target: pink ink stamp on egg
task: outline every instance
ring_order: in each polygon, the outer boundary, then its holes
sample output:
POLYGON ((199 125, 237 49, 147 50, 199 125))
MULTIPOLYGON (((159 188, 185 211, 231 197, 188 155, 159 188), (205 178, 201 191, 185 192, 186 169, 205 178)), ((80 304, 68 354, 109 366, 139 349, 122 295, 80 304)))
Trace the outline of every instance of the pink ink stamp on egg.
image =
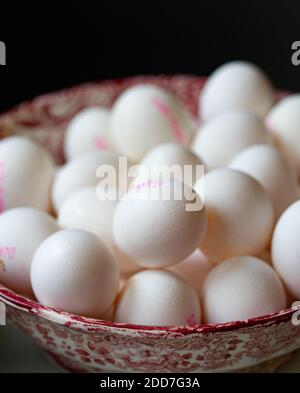
POLYGON ((167 120, 174 135, 177 142, 181 144, 185 143, 184 142, 184 134, 182 129, 178 121, 172 112, 171 108, 157 97, 153 97, 153 103, 156 107, 167 120))
POLYGON ((139 191, 146 188, 156 188, 160 187, 163 183, 162 181, 158 180, 150 180, 139 183, 130 185, 129 189, 131 190, 135 190, 139 191))
POLYGON ((16 254, 16 248, 11 246, 0 246, 0 258, 4 258, 10 261, 14 259, 16 254))
POLYGON ((94 144, 96 148, 100 150, 104 150, 108 148, 109 146, 106 140, 102 137, 96 137, 94 140, 94 144))

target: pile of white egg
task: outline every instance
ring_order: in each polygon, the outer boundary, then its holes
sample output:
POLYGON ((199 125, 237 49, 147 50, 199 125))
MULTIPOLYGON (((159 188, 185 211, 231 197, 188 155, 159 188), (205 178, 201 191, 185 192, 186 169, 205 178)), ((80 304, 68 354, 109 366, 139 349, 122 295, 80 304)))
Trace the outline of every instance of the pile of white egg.
POLYGON ((64 146, 66 163, 57 169, 49 154, 31 140, 21 136, 6 137, 0 144, 0 282, 7 287, 46 306, 84 316, 130 324, 162 326, 228 322, 278 312, 300 298, 300 197, 298 181, 300 173, 300 94, 291 95, 277 103, 271 83, 261 70, 250 63, 238 61, 222 65, 208 78, 199 98, 199 118, 195 120, 179 99, 166 89, 150 84, 134 85, 121 94, 111 109, 99 107, 85 108, 71 120, 66 130, 64 146), (126 161, 126 170, 120 166, 121 159, 126 161))

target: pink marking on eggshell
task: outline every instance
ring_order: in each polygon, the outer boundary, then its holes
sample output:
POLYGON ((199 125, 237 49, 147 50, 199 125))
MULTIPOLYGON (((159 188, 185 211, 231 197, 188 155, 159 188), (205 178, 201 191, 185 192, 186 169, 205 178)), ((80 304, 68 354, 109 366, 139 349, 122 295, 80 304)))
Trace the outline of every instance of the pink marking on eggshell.
POLYGON ((156 188, 160 187, 163 183, 162 181, 156 180, 148 180, 150 181, 146 181, 139 183, 135 184, 131 184, 129 188, 131 190, 135 190, 139 191, 146 188, 156 188))
POLYGON ((175 137, 175 139, 178 143, 183 144, 184 142, 184 134, 182 128, 181 128, 179 123, 174 115, 173 115, 172 111, 169 106, 156 97, 153 98, 153 103, 156 107, 164 116, 168 121, 170 125, 172 131, 175 137))
POLYGON ((96 148, 100 150, 104 150, 108 148, 109 146, 106 140, 102 137, 96 137, 94 140, 94 144, 96 148))
POLYGON ((4 195, 3 183, 4 177, 4 166, 3 162, 0 162, 0 213, 1 213, 5 210, 4 195))
POLYGON ((0 257, 5 257, 9 260, 13 260, 15 256, 16 252, 16 248, 14 247, 7 247, 0 246, 0 257))

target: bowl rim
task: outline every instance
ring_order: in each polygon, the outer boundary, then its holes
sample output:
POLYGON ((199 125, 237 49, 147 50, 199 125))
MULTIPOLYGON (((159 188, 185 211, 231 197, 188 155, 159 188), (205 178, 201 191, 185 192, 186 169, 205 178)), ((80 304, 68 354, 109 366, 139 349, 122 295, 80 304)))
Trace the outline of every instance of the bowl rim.
POLYGON ((121 323, 91 318, 73 314, 57 309, 45 306, 34 300, 30 299, 18 294, 4 286, 0 283, 0 302, 28 313, 34 315, 41 317, 57 324, 75 328, 80 330, 92 332, 103 331, 113 331, 117 330, 119 334, 132 335, 136 333, 175 333, 182 335, 188 335, 198 333, 208 333, 229 331, 233 331, 250 327, 285 322, 292 319, 293 314, 300 309, 300 304, 295 307, 291 307, 277 312, 264 315, 243 320, 239 320, 216 324, 197 324, 189 326, 155 326, 121 323))
MULTIPOLYGON (((275 313, 268 314, 243 320, 239 320, 216 324, 197 324, 190 326, 154 326, 133 324, 113 322, 81 316, 70 313, 57 309, 45 306, 34 300, 25 297, 4 286, 0 282, 0 302, 33 315, 41 317, 57 324, 91 332, 104 331, 116 331, 121 334, 130 335, 137 333, 178 333, 180 336, 193 334, 232 331, 255 326, 284 322, 290 320, 295 312, 300 309, 300 304, 295 307, 290 307, 275 313)), ((206 81, 207 77, 190 74, 179 74, 169 75, 161 74, 159 75, 141 75, 117 78, 109 80, 96 80, 82 83, 62 89, 46 93, 20 103, 6 110, 0 112, 0 118, 6 117, 12 115, 22 109, 33 106, 38 102, 43 102, 54 99, 59 96, 69 95, 82 89, 86 89, 113 84, 129 83, 138 81, 142 78, 152 81, 158 81, 165 79, 169 80, 173 78, 192 80, 202 84, 206 81)), ((276 98, 283 98, 289 93, 285 91, 279 91, 276 98)))

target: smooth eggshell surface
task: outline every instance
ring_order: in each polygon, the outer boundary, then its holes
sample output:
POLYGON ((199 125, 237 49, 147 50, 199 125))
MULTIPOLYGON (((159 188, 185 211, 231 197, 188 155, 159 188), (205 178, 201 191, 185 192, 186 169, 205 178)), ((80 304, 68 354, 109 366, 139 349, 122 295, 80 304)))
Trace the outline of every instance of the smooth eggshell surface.
POLYGON ((239 170, 251 176, 259 182, 272 200, 275 211, 276 219, 280 216, 284 210, 300 196, 298 186, 296 173, 287 160, 276 148, 265 145, 254 145, 244 150, 235 157, 228 167, 239 170))
POLYGON ((222 65, 214 71, 208 79, 202 91, 200 98, 200 105, 199 109, 200 117, 205 120, 224 112, 234 109, 244 109, 252 112, 263 118, 270 109, 274 101, 274 94, 272 86, 266 75, 256 65, 243 61, 232 61, 222 65))
POLYGON ((300 177, 300 105, 300 94, 295 94, 281 100, 277 105, 275 105, 266 118, 266 124, 277 142, 279 147, 297 168, 298 177, 300 177))
POLYGON ((271 237, 274 224, 274 212, 271 200, 257 181, 248 175, 232 169, 222 168, 208 173, 197 182, 195 188, 204 202, 205 208, 207 212, 208 222, 207 229, 200 243, 200 248, 211 261, 218 263, 227 258, 240 255, 259 255, 269 244, 271 237))
POLYGON ((197 154, 203 159, 207 170, 211 170, 228 165, 231 160, 240 152, 244 149, 252 145, 259 144, 267 144, 271 143, 271 137, 264 126, 261 120, 253 114, 249 112, 241 110, 235 110, 217 116, 201 126, 193 142, 192 149, 197 154))
POLYGON ((290 206, 281 216, 275 228, 272 241, 272 260, 274 267, 281 277, 286 287, 292 296, 294 296, 297 300, 300 299, 300 243, 299 239, 300 229, 300 201, 297 201, 290 206))
POLYGON ((126 283, 118 299, 115 311, 115 321, 132 324, 158 326, 189 325, 200 323, 201 319, 201 309, 197 294, 194 288, 173 273, 168 271, 160 270, 144 270, 131 277, 126 283))
POLYGON ((39 302, 46 306, 56 308, 68 312, 94 318, 101 318, 115 300, 119 286, 119 275, 116 261, 110 249, 95 235, 87 231, 79 230, 64 229, 51 236, 42 243, 34 255, 31 271, 31 279, 33 290, 39 302))
POLYGON ((33 296, 30 280, 30 270, 33 256, 39 245, 48 237, 59 229, 54 219, 46 213, 32 208, 20 208, 22 207, 8 210, 0 215, 0 259, 2 267, 0 265, 0 282, 9 288, 19 293, 29 297, 33 296))
POLYGON ((112 139, 118 151, 127 156, 134 162, 140 161, 147 152, 156 146, 162 143, 168 142, 189 143, 195 130, 193 121, 190 115, 185 108, 177 98, 167 91, 155 85, 145 85, 141 84, 127 89, 117 100, 112 109, 111 116, 111 127, 112 139))
POLYGON ((0 212, 15 207, 26 206, 48 211, 50 207, 50 190, 54 175, 55 169, 54 163, 49 154, 28 138, 20 136, 14 136, 5 138, 0 141, 0 212))
POLYGON ((183 181, 188 185, 192 187, 198 178, 200 178, 204 171, 202 161, 189 147, 176 143, 171 142, 162 144, 152 149, 145 155, 140 164, 146 167, 147 173, 150 172, 150 178, 170 178, 169 169, 173 168, 172 176, 176 179, 183 181))
POLYGON ((92 149, 107 150, 111 145, 109 131, 109 127, 110 111, 103 107, 91 107, 83 110, 74 116, 67 127, 64 143, 64 147, 65 157, 69 160, 76 158, 92 149))
MULTIPOLYGON (((54 207, 57 212, 65 200, 74 192, 81 188, 92 186, 95 186, 103 180, 104 178, 103 174, 99 173, 98 169, 109 165, 115 170, 116 176, 112 178, 112 183, 107 185, 116 186, 114 179, 118 180, 119 156, 112 150, 108 150, 106 151, 91 151, 67 163, 62 167, 60 169, 56 175, 52 190, 52 198, 54 207)), ((106 178, 109 182, 109 177, 106 178)))
POLYGON ((168 270, 172 271, 184 279, 194 287, 198 292, 201 296, 204 281, 207 275, 214 265, 210 263, 207 257, 202 253, 200 249, 198 249, 191 254, 191 255, 181 262, 168 268, 168 270))
POLYGON ((190 255, 197 247, 206 227, 206 212, 198 195, 193 192, 191 188, 176 180, 166 181, 154 181, 139 184, 135 183, 116 208, 113 226, 114 236, 117 246, 125 253, 130 256, 140 265, 146 267, 162 267, 178 263, 190 255), (191 208, 196 210, 190 212, 191 208))
POLYGON ((248 256, 242 256, 229 259, 216 267, 210 272, 205 281, 203 295, 203 310, 205 317, 206 323, 220 323, 247 319, 281 311, 286 308, 286 295, 282 284, 276 272, 268 265, 264 262, 256 258, 248 256))
POLYGON ((86 187, 78 190, 71 194, 64 202, 58 212, 58 222, 61 227, 73 229, 82 229, 93 233, 112 246, 113 242, 112 223, 115 210, 119 202, 118 190, 110 186, 105 192, 107 199, 98 198, 96 192, 96 187, 86 187))
POLYGON ((93 233, 110 246, 118 262, 119 266, 121 272, 133 272, 138 270, 139 268, 130 258, 122 253, 116 246, 113 236, 113 219, 116 208, 119 202, 119 190, 112 187, 100 188, 99 186, 96 193, 96 187, 86 187, 78 190, 71 194, 64 202, 59 210, 58 217, 58 222, 60 226, 64 228, 85 230, 93 233))

